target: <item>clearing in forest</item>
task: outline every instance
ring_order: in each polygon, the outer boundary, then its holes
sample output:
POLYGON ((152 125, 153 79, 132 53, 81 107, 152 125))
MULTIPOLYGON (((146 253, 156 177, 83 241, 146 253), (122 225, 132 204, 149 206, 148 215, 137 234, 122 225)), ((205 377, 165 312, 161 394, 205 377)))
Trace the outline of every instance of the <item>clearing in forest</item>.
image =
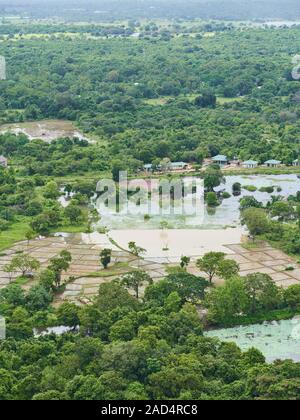
POLYGON ((0 133, 11 132, 15 134, 23 133, 31 140, 37 139, 41 139, 49 143, 59 138, 66 137, 83 139, 91 141, 81 133, 74 125, 71 121, 65 120, 58 120, 54 119, 52 120, 45 120, 30 122, 18 123, 1 125, 0 129, 0 133))

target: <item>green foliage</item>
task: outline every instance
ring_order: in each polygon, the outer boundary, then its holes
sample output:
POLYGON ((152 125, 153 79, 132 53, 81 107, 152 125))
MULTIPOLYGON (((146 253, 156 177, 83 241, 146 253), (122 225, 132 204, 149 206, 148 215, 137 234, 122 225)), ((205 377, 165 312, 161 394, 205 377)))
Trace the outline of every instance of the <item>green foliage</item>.
POLYGON ((276 285, 271 277, 265 274, 253 274, 247 275, 244 281, 246 293, 250 300, 250 314, 254 314, 261 309, 266 310, 270 310, 274 309, 279 306, 282 300, 280 289, 276 285))
POLYGON ((236 261, 226 259, 228 260, 221 260, 219 263, 219 265, 217 271, 217 275, 222 278, 225 279, 229 279, 237 275, 239 272, 240 267, 239 266, 236 262, 236 261))
POLYGON ((247 296, 244 283, 242 279, 238 277, 237 277, 226 280, 225 285, 216 288, 211 291, 208 295, 206 300, 206 304, 208 308, 209 312, 209 321, 216 323, 221 323, 226 322, 226 320, 239 315, 246 312, 249 304, 248 296, 247 296))
POLYGON ((191 274, 178 270, 173 273, 168 275, 165 279, 148 287, 145 291, 144 298, 145 302, 151 301, 152 302, 158 302, 161 306, 165 302, 167 298, 171 293, 176 292, 181 299, 182 303, 187 302, 191 302, 196 303, 203 299, 205 295, 205 291, 209 284, 206 280, 200 277, 195 276, 191 274))
POLYGON ((212 192, 208 192, 206 196, 206 202, 209 207, 216 207, 220 204, 217 197, 216 193, 212 192))
MULTIPOLYGON (((33 287, 26 296, 18 286, 12 285, 0 291, 0 311, 6 300, 7 340, 0 341, 1 378, 0 399, 47 400, 163 399, 180 399, 187 398, 196 400, 217 399, 296 399, 298 394, 297 382, 300 373, 298 364, 290 362, 278 362, 266 365, 263 355, 253 348, 243 354, 234 343, 221 343, 217 340, 203 337, 203 329, 195 306, 187 302, 195 302, 204 297, 207 282, 178 269, 178 273, 172 274, 164 280, 146 287, 145 302, 139 301, 128 293, 120 282, 104 283, 100 285, 98 297, 91 305, 80 307, 68 302, 63 303, 56 311, 56 323, 74 328, 80 326, 80 331, 57 336, 52 334, 44 337, 32 338, 32 328, 37 325, 39 319, 51 319, 53 309, 44 307, 40 286, 33 287), (262 380, 267 375, 272 378, 271 382, 262 380), (47 310, 35 312, 38 307, 47 310)), ((226 281, 225 285, 212 290, 206 295, 210 313, 216 319, 238 315, 250 306, 243 279, 236 277, 226 281)), ((268 306, 270 302, 258 294, 259 300, 268 306)))
POLYGON ((227 199, 231 198, 231 194, 225 191, 225 192, 222 193, 222 199, 227 199))
POLYGON ((231 260, 225 260, 225 254, 220 252, 211 252, 206 254, 201 258, 197 260, 197 267, 208 275, 209 281, 211 284, 216 274, 222 278, 227 279, 234 276, 238 274, 239 270, 239 266, 235 261, 231 260))
POLYGON ((43 194, 45 198, 52 199, 57 199, 60 195, 60 194, 57 183, 53 181, 49 181, 51 182, 47 183, 43 190, 43 194))
POLYGON ((107 269, 109 264, 111 263, 112 255, 112 250, 110 249, 103 249, 100 254, 100 261, 104 268, 105 269, 107 269))
POLYGON ((12 283, 5 288, 0 291, 0 302, 10 305, 15 306, 13 307, 22 306, 25 302, 25 296, 21 286, 12 283))
POLYGON ((52 290, 55 284, 56 280, 56 274, 55 272, 50 270, 51 269, 45 269, 39 273, 39 284, 45 288, 47 290, 52 290))
POLYGON ((4 267, 4 270, 9 273, 21 272, 23 277, 28 276, 26 275, 31 275, 40 268, 40 264, 38 260, 26 254, 20 254, 22 255, 17 255, 13 257, 10 263, 4 267))
POLYGON ((53 299, 53 295, 52 292, 40 285, 36 285, 31 288, 28 293, 26 297, 26 301, 27 305, 29 311, 37 311, 46 310, 49 306, 53 299))
POLYGON ((257 191, 257 187, 256 187, 252 185, 245 185, 247 186, 243 186, 243 189, 247 190, 249 192, 255 192, 257 191))
POLYGON ((275 187, 273 186, 270 186, 266 187, 261 187, 259 190, 260 192, 265 193, 271 194, 275 192, 274 191, 275 187))
POLYGON ((100 285, 99 289, 99 293, 96 301, 96 305, 99 310, 104 312, 106 311, 110 311, 119 307, 119 306, 131 308, 138 308, 138 303, 136 299, 130 295, 124 287, 116 281, 110 283, 104 283, 100 285))
POLYGON ((72 303, 68 302, 65 302, 58 308, 57 313, 57 318, 59 325, 62 325, 74 328, 79 325, 79 307, 72 303))
POLYGON ((128 248, 132 254, 138 257, 141 256, 146 253, 146 250, 144 248, 137 246, 135 242, 129 242, 128 247, 128 248))
POLYGON ((66 218, 68 218, 71 224, 79 224, 83 219, 83 213, 82 209, 78 206, 71 204, 65 209, 64 214, 66 218))
POLYGON ((274 222, 270 224, 269 231, 266 236, 266 238, 274 243, 274 245, 286 252, 290 254, 299 255, 300 253, 300 231, 298 226, 278 222, 274 222))
POLYGON ((279 221, 288 221, 294 218, 295 213, 293 205, 291 202, 289 202, 279 201, 272 204, 270 209, 272 218, 273 217, 277 217, 279 221))
MULTIPOLYGON (((215 36, 198 38, 191 37, 175 37, 167 42, 155 31, 138 39, 102 39, 99 33, 110 33, 107 27, 97 29, 92 25, 72 26, 72 30, 82 35, 71 39, 66 34, 56 38, 57 25, 33 25, 32 30, 49 31, 53 37, 45 37, 6 39, 1 43, 0 52, 11 63, 9 80, 1 82, 2 122, 16 122, 26 119, 56 118, 76 121, 86 133, 101 139, 101 144, 88 144, 83 140, 65 138, 51 144, 38 140, 28 143, 24 136, 4 135, 0 141, 0 154, 23 160, 25 173, 60 176, 70 173, 111 170, 111 160, 116 161, 115 169, 124 169, 166 157, 174 161, 182 160, 183 153, 192 153, 196 162, 196 155, 207 157, 220 153, 263 162, 271 157, 290 163, 300 155, 295 140, 299 134, 296 103, 291 99, 298 90, 298 82, 289 77, 293 66, 289 59, 297 51, 298 27, 283 29, 249 28, 245 31, 218 23, 194 23, 200 27, 197 33, 219 27, 215 36), (97 34, 97 42, 85 34, 97 34), (159 146, 159 142, 165 142, 164 151, 159 146), (226 98, 216 103, 216 96, 226 98), (149 104, 149 99, 156 100, 154 105, 149 104), (274 62, 274 68, 270 69, 269 62, 274 62), (284 47, 278 51, 278 43, 284 47), (49 55, 53 59, 49 65, 49 55), (16 49, 11 48, 12 41, 16 49), (99 63, 99 57, 105 58, 99 63), (148 58, 145 63, 144 53, 148 58), (241 67, 243 59, 246 64, 241 67)), ((30 25, 24 25, 16 32, 30 31, 30 25)), ((119 34, 127 31, 124 27, 118 27, 119 34)))
POLYGON ((142 271, 134 271, 130 273, 129 273, 122 277, 122 281, 121 282, 127 289, 132 290, 134 291, 135 295, 136 298, 139 299, 139 291, 141 287, 147 284, 152 284, 153 281, 151 277, 146 273, 142 271))
POLYGON ((220 184, 224 182, 224 178, 222 173, 219 167, 214 165, 213 165, 206 169, 204 176, 204 185, 205 189, 209 192, 213 192, 215 188, 219 186, 220 184))
POLYGON ((242 185, 238 182, 237 182, 233 184, 232 188, 233 194, 237 195, 241 194, 242 189, 242 185))
POLYGON ((216 108, 217 98, 214 94, 210 93, 204 93, 203 95, 196 98, 195 101, 195 105, 201 108, 216 108))
POLYGON ((300 285, 296 284, 291 286, 284 291, 284 299, 287 305, 288 306, 293 309, 295 309, 299 308, 300 304, 300 285))
POLYGON ((217 287, 207 294, 205 300, 205 304, 208 309, 208 318, 211 323, 226 326, 259 322, 266 320, 272 320, 291 317, 294 314, 288 309, 295 310, 299 307, 300 299, 297 286, 292 286, 284 291, 276 285, 271 277, 265 274, 259 273, 255 273, 242 277, 232 277, 228 280, 226 280, 224 286, 217 287))
POLYGON ((190 257, 182 256, 181 259, 180 263, 180 267, 183 269, 186 269, 190 263, 191 262, 191 258, 190 257))
POLYGON ((69 251, 65 250, 61 251, 58 257, 55 257, 50 260, 50 264, 48 268, 51 271, 55 274, 55 283, 56 287, 59 287, 61 283, 61 277, 63 272, 67 271, 69 267, 72 260, 72 256, 69 251))
POLYGON ((245 196, 247 197, 243 197, 240 201, 240 210, 242 211, 246 210, 250 208, 262 208, 263 206, 263 204, 255 199, 253 196, 245 196))
POLYGON ((258 235, 266 234, 269 230, 269 221, 267 217, 266 213, 263 209, 255 208, 248 208, 242 212, 242 223, 246 225, 249 231, 250 235, 254 238, 258 235))

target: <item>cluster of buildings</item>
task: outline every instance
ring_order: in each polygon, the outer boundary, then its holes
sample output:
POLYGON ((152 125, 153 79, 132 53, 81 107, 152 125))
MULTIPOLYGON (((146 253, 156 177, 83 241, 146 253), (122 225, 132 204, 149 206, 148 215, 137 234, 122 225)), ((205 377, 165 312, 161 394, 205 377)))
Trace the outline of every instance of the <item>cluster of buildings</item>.
MULTIPOLYGON (((247 169, 254 169, 258 167, 259 166, 259 162, 252 160, 242 161, 235 159, 231 162, 229 160, 226 155, 217 155, 211 159, 211 163, 215 163, 220 165, 222 167, 229 165, 232 165, 240 167, 247 169)), ((273 159, 267 161, 262 165, 269 168, 279 168, 282 163, 281 161, 273 159)), ((293 166, 300 166, 300 162, 299 159, 295 159, 297 160, 293 161, 293 166)))
POLYGON ((5 169, 8 165, 8 161, 4 156, 0 156, 0 167, 5 167, 5 169))
MULTIPOLYGON (((241 161, 236 158, 230 161, 225 155, 218 155, 210 159, 208 159, 204 162, 204 166, 207 166, 213 163, 217 164, 221 167, 235 168, 254 169, 260 166, 259 162, 254 160, 241 161)), ((170 162, 163 165, 159 165, 158 167, 154 167, 154 165, 150 164, 144 165, 144 171, 148 173, 157 172, 174 172, 193 171, 193 165, 185 162, 170 162)), ((269 168, 277 168, 281 166, 282 162, 278 160, 272 159, 265 162, 262 166, 269 168)), ((293 163, 293 166, 300 166, 300 160, 296 159, 293 163)))
POLYGON ((153 172, 154 170, 161 171, 173 172, 182 171, 186 171, 192 169, 191 165, 185 162, 170 162, 163 165, 159 165, 159 166, 155 168, 152 164, 148 164, 144 165, 144 168, 145 172, 153 172))

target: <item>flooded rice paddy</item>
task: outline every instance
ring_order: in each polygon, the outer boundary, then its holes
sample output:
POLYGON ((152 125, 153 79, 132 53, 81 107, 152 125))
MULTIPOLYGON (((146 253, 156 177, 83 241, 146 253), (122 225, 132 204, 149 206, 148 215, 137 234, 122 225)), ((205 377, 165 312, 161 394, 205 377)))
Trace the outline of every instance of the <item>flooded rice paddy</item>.
POLYGON ((147 210, 141 214, 129 214, 121 209, 120 213, 101 212, 101 220, 100 225, 113 229, 124 230, 133 229, 160 229, 162 222, 170 229, 222 229, 225 227, 238 227, 240 223, 240 199, 246 196, 252 196, 265 204, 270 200, 272 195, 281 195, 285 197, 296 194, 300 189, 300 180, 296 174, 287 174, 285 175, 260 175, 238 176, 226 176, 226 183, 217 188, 216 191, 225 191, 231 194, 230 198, 224 199, 219 207, 209 209, 205 206, 203 210, 203 215, 194 216, 174 215, 169 215, 165 216, 161 215, 147 215, 147 210), (243 186, 254 186, 257 190, 254 192, 250 192, 243 188, 240 196, 232 196, 232 188, 235 183, 239 183, 243 186), (259 191, 262 187, 270 187, 274 187, 274 192, 271 194, 259 191))
POLYGON ((228 328, 219 330, 215 330, 204 333, 208 337, 214 337, 219 339, 224 342, 235 342, 244 352, 254 347, 261 351, 264 355, 266 359, 270 363, 278 359, 282 360, 291 359, 296 362, 300 362, 300 318, 293 318, 295 319, 275 322, 245 326, 241 326, 234 328, 228 328))

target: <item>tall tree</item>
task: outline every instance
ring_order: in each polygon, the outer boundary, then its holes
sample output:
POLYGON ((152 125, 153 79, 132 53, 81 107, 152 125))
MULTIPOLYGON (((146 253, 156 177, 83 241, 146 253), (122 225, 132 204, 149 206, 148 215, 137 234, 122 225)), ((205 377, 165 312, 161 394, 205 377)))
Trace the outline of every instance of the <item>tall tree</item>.
POLYGON ((140 288, 147 284, 149 285, 153 283, 153 281, 151 277, 145 272, 141 271, 134 271, 130 273, 129 273, 124 276, 123 277, 121 282, 124 286, 130 290, 133 290, 137 299, 139 299, 140 295, 139 297, 140 288))

